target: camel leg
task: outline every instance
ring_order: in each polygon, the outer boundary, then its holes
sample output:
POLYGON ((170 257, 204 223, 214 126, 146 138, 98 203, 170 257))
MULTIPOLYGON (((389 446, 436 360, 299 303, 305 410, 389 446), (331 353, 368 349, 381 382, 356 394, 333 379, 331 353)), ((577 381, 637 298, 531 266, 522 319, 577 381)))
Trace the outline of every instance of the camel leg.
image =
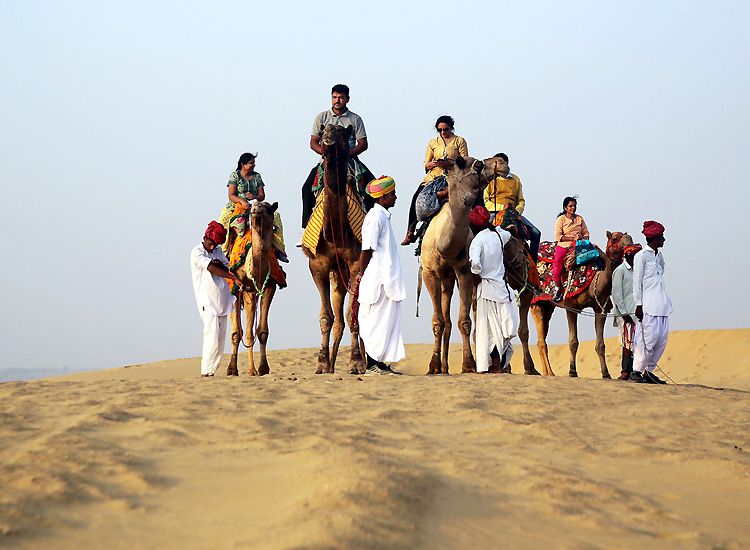
MULTIPOLYGON (((524 372, 528 375, 537 375, 541 374, 535 368, 530 352, 529 343, 529 326, 528 317, 532 295, 530 291, 526 290, 520 295, 520 299, 519 316, 520 314, 518 335, 522 345, 523 351, 524 372)), ((503 372, 511 373, 510 365, 506 365, 503 372)))
POLYGON ((245 293, 245 304, 247 332, 248 352, 248 374, 251 376, 257 376, 258 372, 255 367, 253 351, 256 336, 254 327, 256 311, 256 304, 258 300, 257 294, 253 293, 245 293))
POLYGON ((452 330, 452 322, 450 309, 454 287, 454 282, 451 277, 450 283, 443 279, 442 284, 441 302, 440 307, 443 320, 443 329, 441 343, 441 360, 440 373, 445 374, 449 374, 449 364, 448 360, 450 343, 450 338, 452 330))
POLYGON ((577 326, 578 314, 573 311, 566 311, 568 324, 570 357, 569 370, 569 377, 577 377, 576 360, 577 352, 579 345, 577 330, 577 326))
POLYGON ((611 379, 606 363, 604 336, 604 329, 607 317, 604 315, 597 315, 595 318, 596 344, 596 352, 599 358, 602 376, 605 379, 611 379))
POLYGON ((258 369, 258 374, 262 376, 270 373, 270 369, 267 358, 266 348, 269 332, 268 316, 270 308, 276 289, 276 284, 270 284, 265 290, 261 301, 257 333, 257 337, 259 342, 260 362, 258 369))
POLYGON ((537 331, 537 335, 538 339, 537 344, 542 364, 542 374, 551 376, 555 376, 548 357, 548 348, 546 342, 549 329, 549 322, 554 311, 554 307, 549 304, 538 303, 531 306, 531 312, 534 319, 537 331))
POLYGON ((474 288, 473 282, 468 268, 465 273, 460 274, 459 283, 459 297, 460 299, 458 321, 459 319, 459 329, 461 333, 463 341, 463 350, 462 373, 476 373, 476 362, 472 352, 471 341, 471 328, 472 324, 470 314, 470 310, 474 288))
MULTIPOLYGON (((362 374, 366 372, 366 366, 362 350, 364 345, 359 336, 359 326, 358 319, 354 319, 352 310, 354 303, 354 298, 350 296, 347 307, 346 319, 348 319, 351 337, 351 348, 349 364, 350 374, 362 374)), ((359 263, 358 260, 349 264, 351 277, 352 282, 356 278, 359 272, 359 263)))
POLYGON ((241 339, 242 341, 241 310, 241 304, 240 300, 236 300, 234 310, 231 316, 231 331, 232 351, 226 373, 227 376, 238 376, 239 374, 237 367, 239 346, 241 339))
POLYGON ((310 262, 310 269, 312 276, 320 295, 321 305, 319 316, 319 320, 322 337, 320 350, 318 356, 316 374, 320 374, 329 370, 330 360, 329 353, 330 335, 333 319, 333 312, 330 301, 330 292, 329 271, 326 269, 315 269, 312 260, 310 262))
POLYGON ((333 323, 333 343, 331 353, 329 369, 324 372, 331 373, 335 372, 335 364, 339 348, 343 335, 345 327, 344 308, 344 303, 346 290, 338 275, 331 277, 332 293, 332 305, 334 314, 333 323))
POLYGON ((431 271, 423 271, 423 279, 426 287, 431 297, 433 305, 433 311, 432 326, 434 337, 434 344, 432 356, 429 365, 427 375, 441 374, 441 345, 442 337, 445 325, 445 320, 443 316, 441 303, 442 301, 442 286, 437 274, 431 271))

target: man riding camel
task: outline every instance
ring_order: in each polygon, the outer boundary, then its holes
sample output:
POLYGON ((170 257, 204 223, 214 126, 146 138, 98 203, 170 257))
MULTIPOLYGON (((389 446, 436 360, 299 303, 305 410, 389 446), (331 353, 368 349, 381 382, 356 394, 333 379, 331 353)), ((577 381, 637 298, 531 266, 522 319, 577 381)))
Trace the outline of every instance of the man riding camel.
MULTIPOLYGON (((375 178, 366 166, 358 159, 358 155, 362 153, 368 149, 368 143, 364 124, 361 117, 346 107, 350 99, 348 86, 341 84, 336 84, 331 90, 331 109, 320 113, 314 119, 310 140, 310 148, 322 157, 326 151, 326 147, 321 140, 323 129, 329 124, 351 128, 351 132, 349 136, 349 160, 350 170, 354 175, 355 180, 367 183, 375 178)), ((315 206, 316 195, 314 187, 321 168, 320 161, 311 171, 302 188, 302 227, 305 228, 315 206)), ((363 195, 364 189, 358 191, 363 195)), ((296 245, 301 247, 301 242, 296 245)))
POLYGON ((541 233, 531 222, 522 215, 525 207, 525 201, 522 190, 521 180, 517 175, 510 172, 508 155, 504 153, 499 153, 494 156, 496 164, 495 178, 488 184, 484 192, 484 204, 494 217, 505 216, 506 223, 502 223, 503 219, 493 221, 495 225, 506 227, 513 224, 511 218, 515 218, 525 227, 530 243, 530 253, 534 262, 537 262, 541 233), (514 216, 506 216, 506 209, 512 209, 514 216))

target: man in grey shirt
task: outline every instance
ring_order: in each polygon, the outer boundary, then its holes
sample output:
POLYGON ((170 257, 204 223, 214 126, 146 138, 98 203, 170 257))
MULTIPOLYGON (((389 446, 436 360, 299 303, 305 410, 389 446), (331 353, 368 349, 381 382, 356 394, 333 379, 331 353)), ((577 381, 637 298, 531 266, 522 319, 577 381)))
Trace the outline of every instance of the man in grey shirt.
POLYGON ((624 247, 624 261, 614 270, 613 275, 611 296, 617 316, 614 320, 614 324, 619 330, 620 342, 622 346, 621 380, 628 380, 633 369, 633 343, 635 324, 634 318, 636 307, 633 291, 633 263, 635 254, 641 250, 641 245, 635 244, 624 247))
MULTIPOLYGON (((325 147, 321 142, 322 131, 327 124, 339 125, 345 127, 352 127, 352 132, 349 139, 349 156, 355 173, 364 174, 362 178, 365 185, 375 179, 371 172, 356 156, 368 149, 368 143, 364 124, 360 116, 348 109, 347 105, 350 99, 348 86, 340 83, 332 87, 331 96, 332 106, 330 110, 319 113, 314 120, 310 140, 310 148, 321 156, 325 154, 325 147)), ((305 228, 315 206, 315 195, 313 189, 319 163, 311 171, 302 189, 303 210, 302 215, 302 227, 305 228)))

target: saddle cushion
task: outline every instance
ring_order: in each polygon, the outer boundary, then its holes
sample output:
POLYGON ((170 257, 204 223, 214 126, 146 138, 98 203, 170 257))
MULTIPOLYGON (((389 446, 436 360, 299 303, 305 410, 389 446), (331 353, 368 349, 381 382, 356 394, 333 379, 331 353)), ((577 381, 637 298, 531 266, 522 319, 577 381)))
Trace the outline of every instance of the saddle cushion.
MULTIPOLYGON (((566 257, 566 266, 562 276, 563 286, 566 298, 574 297, 586 290, 593 280, 597 272, 603 270, 602 262, 595 261, 582 265, 575 266, 575 256, 574 247, 570 247, 570 251, 566 257), (574 266, 571 275, 570 265, 574 266)), ((551 301, 555 293, 555 285, 552 276, 552 265, 556 243, 545 241, 540 243, 539 258, 537 265, 541 282, 541 291, 531 302, 535 303, 541 301, 551 301)))

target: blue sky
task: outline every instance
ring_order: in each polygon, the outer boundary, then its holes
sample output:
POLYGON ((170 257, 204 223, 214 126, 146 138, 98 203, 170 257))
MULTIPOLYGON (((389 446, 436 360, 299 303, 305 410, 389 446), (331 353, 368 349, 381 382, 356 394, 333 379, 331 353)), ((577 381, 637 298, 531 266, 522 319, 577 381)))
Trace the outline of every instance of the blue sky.
MULTIPOLYGON (((742 244, 749 195, 746 184, 750 41, 745 28, 750 8, 743 2, 668 2, 581 2, 432 2, 429 7, 398 3, 316 5, 281 2, 254 6, 242 2, 180 3, 8 2, 0 26, 0 167, 3 197, 0 221, 8 245, 0 282, 5 313, 0 320, 1 366, 20 368, 92 368, 199 355, 201 332, 191 288, 188 257, 209 220, 216 218, 226 201, 226 180, 242 151, 259 151, 257 170, 265 177, 268 199, 279 202, 290 244, 299 239, 300 185, 317 158, 308 146, 312 118, 330 105, 330 86, 341 81, 352 87, 350 108, 364 118, 371 147, 361 158, 377 175, 390 174, 398 181, 401 198, 392 218, 399 238, 405 229, 407 197, 421 178, 423 154, 437 116, 451 113, 473 156, 483 158, 504 150, 524 184, 528 215, 549 239, 562 197, 578 193, 580 210, 600 246, 606 230, 623 230, 638 236, 643 219, 658 219, 667 227, 667 283, 675 305, 672 329, 750 327, 744 277, 750 266, 742 244)), ((302 254, 290 249, 289 288, 278 293, 271 312, 271 348, 319 345, 318 298, 302 254)), ((429 297, 422 295, 422 318, 413 318, 417 266, 410 249, 401 250, 408 291, 403 333, 407 342, 431 342, 429 297)), ((550 341, 566 341, 565 316, 555 315, 550 341)), ((593 338, 591 319, 580 319, 582 338, 593 338)))

